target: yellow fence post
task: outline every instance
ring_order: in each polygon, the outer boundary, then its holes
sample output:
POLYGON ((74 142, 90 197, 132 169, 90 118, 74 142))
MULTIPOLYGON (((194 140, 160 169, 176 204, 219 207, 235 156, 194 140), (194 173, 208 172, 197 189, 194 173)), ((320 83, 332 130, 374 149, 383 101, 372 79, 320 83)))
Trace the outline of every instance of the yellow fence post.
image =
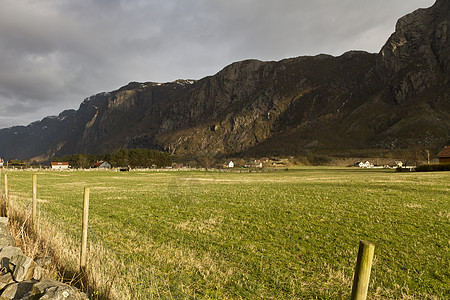
POLYGON ((81 250, 80 259, 80 272, 84 272, 86 268, 87 256, 87 240, 88 222, 89 200, 89 187, 85 187, 84 192, 84 202, 83 209, 82 230, 81 250))
POLYGON ((360 241, 357 262, 354 277, 351 298, 353 300, 365 300, 367 296, 369 282, 372 265, 375 245, 373 243, 366 241, 360 241))

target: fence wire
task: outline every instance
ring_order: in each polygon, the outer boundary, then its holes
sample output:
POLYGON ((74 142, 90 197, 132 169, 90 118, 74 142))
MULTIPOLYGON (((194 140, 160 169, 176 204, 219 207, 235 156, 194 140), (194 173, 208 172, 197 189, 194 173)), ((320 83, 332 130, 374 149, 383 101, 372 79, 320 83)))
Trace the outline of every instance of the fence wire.
MULTIPOLYGON (((147 286, 150 291, 154 291, 157 295, 159 297, 163 299, 196 299, 165 280, 160 276, 151 271, 147 268, 136 262, 129 257, 119 253, 104 241, 100 236, 94 229, 93 227, 89 226, 89 231, 95 242, 99 243, 105 248, 111 252, 117 259, 123 263, 128 263, 135 266, 145 274, 143 274, 144 278, 142 279, 140 285, 147 286), (150 277, 150 280, 145 279, 150 277), (146 273, 148 277, 145 277, 146 273)), ((136 268, 131 268, 126 268, 126 272, 130 272, 134 269, 136 270, 136 268)))
MULTIPOLYGON (((195 300, 196 298, 188 294, 168 281, 131 258, 118 252, 103 239, 91 225, 87 228, 89 232, 88 237, 90 241, 88 256, 88 266, 95 264, 95 271, 86 270, 97 280, 102 280, 105 286, 96 286, 98 289, 107 290, 102 292, 96 291, 92 291, 89 295, 91 299, 191 299, 195 300)), ((71 252, 79 253, 81 238, 81 218, 79 224, 75 224, 56 216, 42 207, 41 201, 37 201, 37 207, 40 233, 49 225, 54 227, 59 231, 58 233, 70 237, 64 240, 71 252)), ((9 190, 8 197, 10 206, 15 205, 17 209, 23 210, 23 213, 31 216, 32 212, 32 201, 22 196, 15 196, 10 193, 14 191, 9 190)), ((63 259, 72 261, 66 263, 71 267, 76 269, 78 261, 73 255, 66 255, 63 259)), ((1 191, 1 198, 5 200, 5 196, 1 191)))

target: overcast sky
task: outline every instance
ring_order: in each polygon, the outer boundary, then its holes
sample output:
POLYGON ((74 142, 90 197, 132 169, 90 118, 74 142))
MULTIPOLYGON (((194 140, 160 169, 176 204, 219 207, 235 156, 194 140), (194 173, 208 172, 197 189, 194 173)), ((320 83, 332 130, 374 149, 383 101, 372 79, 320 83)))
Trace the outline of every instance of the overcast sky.
POLYGON ((104 91, 114 90, 132 81, 168 82, 178 79, 199 79, 216 73, 232 62, 252 58, 263 60, 280 60, 284 58, 325 53, 337 56, 349 50, 364 50, 370 52, 378 52, 395 28, 396 19, 418 8, 431 6, 435 0, 155 0, 0 0, 0 128, 16 125, 25 125, 49 115, 56 115, 66 109, 77 109, 86 97, 104 91))

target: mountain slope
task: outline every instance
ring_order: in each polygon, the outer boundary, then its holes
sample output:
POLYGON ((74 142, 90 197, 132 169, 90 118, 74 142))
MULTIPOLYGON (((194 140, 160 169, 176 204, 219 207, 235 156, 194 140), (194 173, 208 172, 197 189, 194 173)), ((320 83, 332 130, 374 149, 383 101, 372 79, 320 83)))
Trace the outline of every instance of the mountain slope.
POLYGON ((292 155, 309 151, 346 151, 354 149, 398 149, 412 147, 437 149, 450 140, 449 61, 449 3, 445 0, 438 0, 431 8, 418 10, 398 20, 395 31, 378 54, 352 51, 337 57, 325 55, 287 59, 277 62, 266 62, 248 60, 231 64, 216 74, 198 81, 180 80, 170 83, 131 83, 113 92, 99 94, 86 99, 77 111, 65 111, 57 117, 49 117, 26 126, 19 126, 0 130, 0 156, 12 158, 38 157, 42 160, 71 153, 99 153, 121 148, 138 148, 143 147, 168 150, 172 153, 189 156, 202 154, 231 155, 245 153, 266 155, 280 153, 292 155))

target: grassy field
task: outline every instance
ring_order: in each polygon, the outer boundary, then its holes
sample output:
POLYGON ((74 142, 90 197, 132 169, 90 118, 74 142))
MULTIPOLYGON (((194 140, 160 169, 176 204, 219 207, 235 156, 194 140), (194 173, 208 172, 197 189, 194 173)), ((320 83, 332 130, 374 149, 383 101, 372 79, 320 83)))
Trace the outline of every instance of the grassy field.
MULTIPOLYGON (((391 170, 370 170, 343 168, 301 168, 295 170, 261 173, 179 172, 63 172, 35 171, 38 176, 38 196, 40 209, 51 222, 64 222, 69 237, 79 239, 82 210, 83 187, 90 186, 90 225, 111 248, 187 294, 200 299, 296 299, 324 299, 349 298, 359 241, 368 240, 375 243, 375 256, 368 298, 445 299, 450 293, 450 172, 408 173, 397 173, 391 170)), ((8 171, 10 191, 18 205, 27 205, 31 196, 31 171, 8 171)), ((135 286, 158 293, 157 283, 140 282, 135 286)), ((128 276, 122 270, 112 276, 128 276)))

